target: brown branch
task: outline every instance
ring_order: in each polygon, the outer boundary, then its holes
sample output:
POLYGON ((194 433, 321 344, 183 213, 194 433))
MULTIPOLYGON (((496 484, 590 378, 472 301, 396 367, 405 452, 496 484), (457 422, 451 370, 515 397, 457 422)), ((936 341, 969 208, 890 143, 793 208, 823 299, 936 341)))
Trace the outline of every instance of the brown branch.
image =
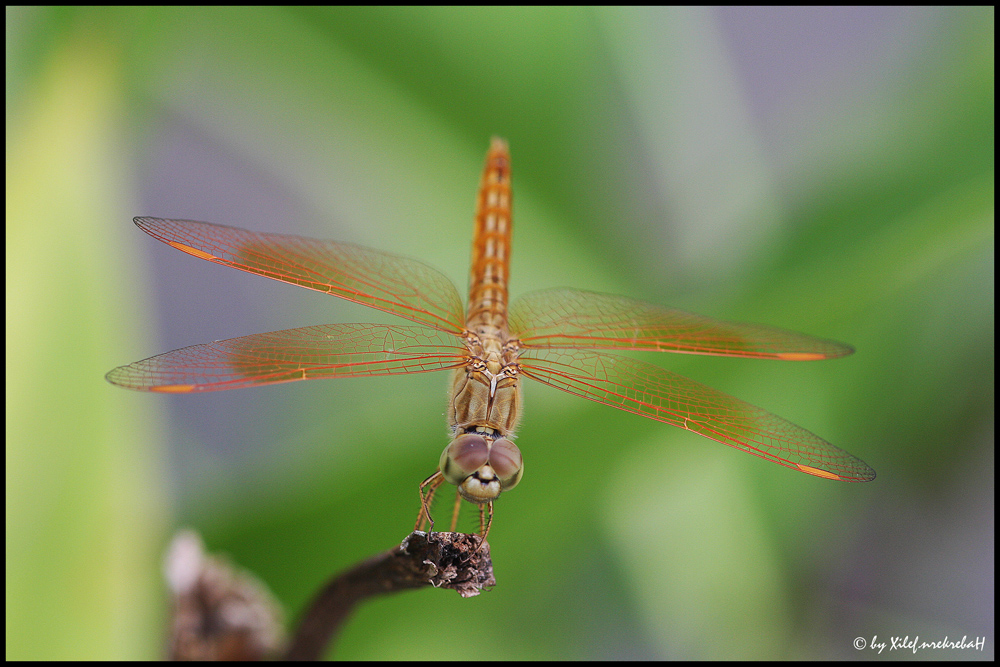
POLYGON ((495 585, 487 542, 481 546, 479 536, 457 533, 411 533, 401 545, 368 559, 333 578, 321 590, 303 615, 293 640, 285 645, 281 608, 265 585, 250 574, 218 556, 206 553, 199 537, 191 531, 181 531, 173 540, 166 557, 165 567, 168 584, 172 592, 173 609, 168 644, 168 657, 173 660, 266 660, 283 654, 285 660, 316 660, 321 657, 355 607, 366 598, 427 586, 454 589, 464 597, 476 596, 483 589, 495 585))
POLYGON ((409 534, 401 545, 373 557, 338 575, 325 585, 303 616, 295 635, 284 656, 285 660, 318 660, 358 603, 369 597, 428 586, 454 589, 465 598, 478 595, 482 589, 495 585, 487 542, 478 549, 481 537, 459 533, 426 533, 419 531, 409 534))

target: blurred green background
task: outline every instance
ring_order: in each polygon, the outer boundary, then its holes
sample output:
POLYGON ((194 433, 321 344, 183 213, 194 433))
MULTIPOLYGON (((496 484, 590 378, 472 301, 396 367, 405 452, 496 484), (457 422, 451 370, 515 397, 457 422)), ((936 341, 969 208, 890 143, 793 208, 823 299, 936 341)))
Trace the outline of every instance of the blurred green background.
POLYGON ((855 639, 986 637, 984 651, 922 651, 919 657, 992 659, 994 648, 994 9, 60 9, 7 7, 6 460, 7 659, 153 659, 161 655, 167 605, 159 559, 174 530, 186 525, 267 583, 293 617, 329 575, 403 539, 417 514, 417 483, 434 470, 445 438, 445 374, 304 383, 196 396, 136 395, 105 384, 108 369, 174 348, 240 335, 331 322, 394 321, 374 311, 194 259, 154 241, 130 224, 132 215, 178 217, 355 242, 416 257, 444 270, 464 292, 476 185, 490 136, 507 137, 513 156, 515 216, 512 294, 561 285, 629 295, 715 317, 772 324, 854 344, 855 356, 818 364, 652 355, 646 358, 779 414, 866 460, 879 474, 871 484, 839 484, 799 474, 682 431, 530 384, 518 442, 527 461, 524 481, 498 502, 490 540, 499 586, 476 599, 431 589, 374 601, 356 613, 329 657, 341 659, 875 658, 901 654, 854 648, 855 639))

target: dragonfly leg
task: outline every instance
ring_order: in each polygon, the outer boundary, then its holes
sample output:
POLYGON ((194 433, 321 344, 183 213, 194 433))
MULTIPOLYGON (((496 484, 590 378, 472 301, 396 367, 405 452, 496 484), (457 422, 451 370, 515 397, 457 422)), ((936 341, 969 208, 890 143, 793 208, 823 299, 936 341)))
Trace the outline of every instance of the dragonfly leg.
POLYGON ((459 516, 461 505, 462 498, 460 492, 456 491, 456 497, 454 506, 453 511, 453 515, 450 530, 451 532, 455 532, 457 528, 457 524, 459 516))
POLYGON ((423 529, 425 523, 429 523, 429 531, 433 530, 434 522, 430 514, 430 506, 437 489, 444 482, 444 478, 439 470, 423 481, 419 486, 419 492, 421 503, 421 507, 414 530, 418 531, 423 529))
POLYGON ((480 512, 480 531, 481 539, 474 553, 478 553, 482 546, 485 542, 492 524, 493 518, 493 501, 489 501, 479 506, 480 512))

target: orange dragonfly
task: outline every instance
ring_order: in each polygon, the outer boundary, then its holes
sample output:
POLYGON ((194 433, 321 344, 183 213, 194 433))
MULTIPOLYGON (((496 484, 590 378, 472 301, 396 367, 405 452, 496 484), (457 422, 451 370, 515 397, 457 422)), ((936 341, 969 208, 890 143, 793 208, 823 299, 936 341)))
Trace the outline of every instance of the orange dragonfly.
POLYGON ((260 233, 197 221, 136 217, 133 222, 147 234, 195 257, 332 295, 397 315, 417 325, 330 324, 252 335, 183 348, 114 369, 105 376, 111 383, 134 390, 181 393, 221 390, 320 378, 388 375, 451 370, 451 389, 447 418, 454 437, 440 457, 438 470, 420 485, 421 508, 416 528, 430 522, 429 503, 444 481, 458 486, 452 531, 462 497, 480 507, 480 532, 485 539, 492 521, 494 499, 520 482, 524 460, 513 441, 522 399, 520 381, 524 377, 612 407, 675 426, 795 470, 828 479, 855 482, 873 481, 876 472, 865 463, 808 431, 753 405, 648 363, 592 350, 603 349, 652 350, 706 355, 803 361, 841 357, 854 352, 848 345, 767 326, 720 321, 632 299, 567 288, 538 291, 520 297, 509 306, 507 289, 511 243, 511 169, 507 142, 494 138, 488 151, 477 198, 467 310, 450 279, 419 261, 360 246, 297 236, 260 233))

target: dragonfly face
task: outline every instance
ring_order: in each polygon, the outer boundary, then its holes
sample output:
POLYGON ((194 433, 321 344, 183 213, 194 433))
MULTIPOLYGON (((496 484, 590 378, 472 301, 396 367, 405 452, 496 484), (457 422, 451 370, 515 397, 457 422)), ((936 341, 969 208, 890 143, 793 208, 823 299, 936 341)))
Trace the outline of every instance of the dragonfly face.
POLYGON ((512 441, 495 433, 479 432, 468 432, 458 436, 443 451, 439 464, 439 470, 444 480, 458 487, 458 493, 468 501, 479 504, 488 503, 499 497, 500 493, 514 488, 520 480, 523 473, 523 461, 520 451, 512 441))
POLYGON ((480 505, 481 534, 488 533, 495 498, 521 481, 524 460, 512 441, 521 409, 521 378, 528 378, 581 397, 684 429, 792 469, 827 479, 861 482, 873 480, 876 474, 867 464, 806 430, 750 404, 651 364, 595 350, 650 350, 709 355, 799 361, 833 358, 853 353, 851 346, 767 326, 720 321, 627 298, 564 288, 530 293, 508 305, 511 210, 510 159, 506 141, 494 139, 488 152, 477 199, 467 309, 447 277, 422 262, 355 245, 288 235, 266 234, 202 222, 140 217, 134 223, 151 236, 195 257, 336 296, 400 316, 412 325, 330 324, 252 335, 179 349, 111 370, 106 377, 111 383, 135 390, 182 393, 219 390, 318 378, 386 375, 451 370, 452 380, 447 419, 454 435, 440 458, 439 469, 422 484, 419 526, 430 519, 429 502, 444 481, 457 485, 459 497, 480 505))

